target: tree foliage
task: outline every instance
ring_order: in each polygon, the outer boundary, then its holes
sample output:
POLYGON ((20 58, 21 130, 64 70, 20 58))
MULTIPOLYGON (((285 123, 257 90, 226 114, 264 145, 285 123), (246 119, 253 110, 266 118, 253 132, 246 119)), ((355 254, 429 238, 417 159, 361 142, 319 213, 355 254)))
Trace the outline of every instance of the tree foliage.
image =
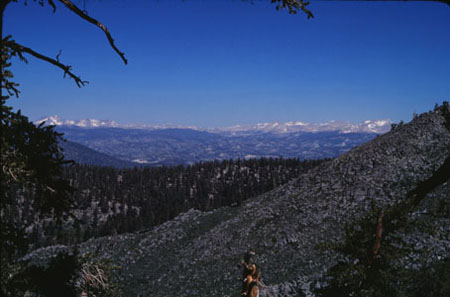
POLYGON ((303 12, 307 15, 307 19, 315 17, 314 16, 311 11, 307 9, 307 7, 310 3, 309 1, 299 0, 271 0, 271 3, 275 3, 276 4, 276 8, 277 10, 284 9, 288 9, 289 13, 291 14, 295 14, 299 11, 303 12))
POLYGON ((77 250, 62 251, 52 256, 48 259, 40 259, 40 261, 33 259, 22 260, 19 265, 15 265, 10 274, 1 279, 2 289, 2 296, 23 296, 46 297, 71 297, 80 296, 82 292, 86 292, 91 297, 120 297, 124 296, 122 290, 117 286, 113 271, 122 268, 112 265, 108 260, 95 260, 92 254, 88 254, 80 256, 77 250))
MULTIPOLYGON (((45 272, 38 269, 29 270, 25 276, 23 270, 24 266, 17 260, 29 249, 27 235, 17 213, 20 209, 20 205, 25 202, 25 197, 19 193, 25 190, 29 193, 33 193, 33 199, 27 202, 40 216, 55 219, 59 219, 71 209, 72 203, 70 196, 73 190, 68 181, 62 177, 63 165, 70 162, 64 160, 62 151, 58 145, 58 141, 62 141, 61 134, 54 131, 53 127, 36 126, 19 112, 15 112, 5 104, 10 95, 18 95, 17 84, 11 82, 12 74, 6 69, 10 64, 9 59, 13 53, 3 50, 1 59, 2 69, 2 89, 6 90, 8 95, 1 98, 0 144, 1 156, 0 185, 0 226, 2 239, 0 244, 1 260, 1 296, 18 296, 31 289, 44 290, 40 292, 43 296, 56 296, 62 294, 66 296, 75 296, 67 291, 68 286, 65 279, 54 278, 55 283, 51 287, 42 287, 43 283, 41 277, 49 273, 52 277, 62 266, 53 263, 45 272)), ((57 276, 63 277, 65 275, 57 272, 57 276)))
POLYGON ((20 234, 24 233, 20 229, 21 223, 16 215, 18 205, 23 203, 22 198, 19 194, 22 189, 26 189, 33 194, 33 200, 26 202, 41 215, 59 218, 70 210, 72 203, 70 196, 73 190, 68 181, 62 177, 63 164, 67 164, 58 145, 61 135, 52 129, 54 127, 37 127, 19 112, 12 112, 10 107, 2 105, 2 115, 0 127, 2 166, 0 173, 0 183, 1 187, 0 194, 0 205, 2 212, 0 216, 2 238, 9 238, 9 240, 2 240, 1 249, 2 257, 14 258, 20 250, 19 246, 22 241, 20 234))
POLYGON ((60 253, 49 261, 48 265, 42 265, 22 263, 22 265, 16 267, 17 271, 7 276, 8 281, 3 289, 5 292, 1 292, 7 296, 35 296, 56 297, 61 296, 74 297, 78 295, 76 283, 80 269, 80 264, 78 260, 77 254, 60 253))

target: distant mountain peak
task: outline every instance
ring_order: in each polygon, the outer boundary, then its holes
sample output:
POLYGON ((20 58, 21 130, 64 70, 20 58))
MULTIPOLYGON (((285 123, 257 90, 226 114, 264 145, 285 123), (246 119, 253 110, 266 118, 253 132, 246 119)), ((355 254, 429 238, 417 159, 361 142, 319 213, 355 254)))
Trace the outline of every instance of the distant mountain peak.
POLYGON ((75 126, 85 128, 110 127, 120 127, 115 121, 105 120, 89 119, 77 120, 79 121, 71 120, 66 120, 62 119, 57 115, 52 115, 54 116, 49 116, 36 121, 33 123, 38 124, 45 123, 45 125, 66 126, 75 126))
POLYGON ((259 123, 255 125, 238 125, 230 127, 214 129, 217 131, 232 133, 232 134, 253 132, 274 133, 312 132, 323 132, 332 131, 344 133, 376 133, 380 134, 388 132, 391 127, 392 121, 387 119, 381 120, 367 120, 360 123, 340 122, 334 120, 322 123, 306 123, 301 121, 281 123, 279 122, 263 123, 259 123))
POLYGON ((164 125, 132 124, 121 125, 114 121, 108 120, 87 119, 79 120, 67 120, 63 119, 57 115, 52 115, 35 121, 35 125, 45 122, 45 125, 66 126, 72 126, 84 128, 90 128, 109 127, 135 129, 141 129, 154 130, 175 128, 180 129, 188 129, 206 131, 214 133, 232 133, 230 134, 258 132, 267 133, 284 133, 307 132, 321 132, 334 131, 344 133, 376 133, 381 134, 389 131, 391 127, 392 121, 386 119, 380 120, 367 120, 357 124, 348 122, 342 122, 334 120, 322 123, 308 123, 300 121, 291 121, 283 123, 277 121, 273 122, 258 123, 254 125, 236 125, 229 127, 205 129, 199 128, 195 126, 186 126, 168 124, 164 125))
POLYGON ((64 123, 64 121, 57 115, 52 115, 54 116, 49 116, 36 121, 34 123, 38 125, 42 123, 44 123, 47 125, 63 125, 64 123))

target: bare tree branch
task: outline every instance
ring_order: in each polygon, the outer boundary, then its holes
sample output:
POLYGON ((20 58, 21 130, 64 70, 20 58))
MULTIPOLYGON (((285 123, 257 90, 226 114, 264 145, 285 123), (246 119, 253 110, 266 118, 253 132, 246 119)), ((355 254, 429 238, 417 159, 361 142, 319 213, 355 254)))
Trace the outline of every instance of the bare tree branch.
POLYGON ((52 7, 54 13, 56 10, 56 6, 53 0, 48 0, 49 5, 52 7))
POLYGON ((111 46, 118 54, 121 57, 125 64, 127 64, 127 60, 124 55, 124 53, 119 50, 116 46, 112 37, 109 31, 106 26, 99 21, 89 16, 69 0, 58 0, 62 3, 70 10, 85 20, 93 24, 101 29, 105 34, 111 46))
POLYGON ((81 87, 88 83, 87 81, 83 81, 80 77, 75 75, 71 70, 71 66, 62 64, 59 60, 54 59, 44 55, 37 52, 32 49, 19 44, 13 40, 4 41, 4 46, 9 47, 12 51, 16 52, 21 59, 24 59, 21 53, 27 53, 37 58, 47 62, 56 66, 60 68, 64 71, 64 77, 67 75, 74 80, 78 87, 81 87))

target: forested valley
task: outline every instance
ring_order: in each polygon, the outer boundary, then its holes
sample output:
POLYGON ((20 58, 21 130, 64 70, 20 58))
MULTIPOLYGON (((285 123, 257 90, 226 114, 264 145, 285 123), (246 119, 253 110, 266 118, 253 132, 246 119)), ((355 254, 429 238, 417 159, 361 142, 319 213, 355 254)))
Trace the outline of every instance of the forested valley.
POLYGON ((16 189, 24 199, 19 199, 15 214, 11 214, 10 218, 20 218, 15 223, 21 225, 35 248, 53 244, 70 244, 82 242, 91 238, 130 232, 143 231, 172 219, 181 213, 193 208, 203 211, 209 211, 224 206, 238 206, 245 200, 271 190, 291 180, 328 159, 318 160, 307 160, 274 158, 260 158, 262 159, 212 161, 202 162, 187 166, 183 166, 124 169, 77 164, 64 168, 64 178, 69 181, 74 190, 71 197, 75 207, 73 211, 62 220, 43 218, 33 210, 33 193, 27 190, 16 189))

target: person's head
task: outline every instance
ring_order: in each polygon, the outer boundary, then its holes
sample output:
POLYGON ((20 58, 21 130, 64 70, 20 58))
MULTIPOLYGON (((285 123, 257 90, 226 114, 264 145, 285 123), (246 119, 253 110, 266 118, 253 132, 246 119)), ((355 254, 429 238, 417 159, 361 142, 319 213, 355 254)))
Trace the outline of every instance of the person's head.
POLYGON ((248 253, 251 255, 255 255, 255 250, 252 248, 250 248, 248 253))

